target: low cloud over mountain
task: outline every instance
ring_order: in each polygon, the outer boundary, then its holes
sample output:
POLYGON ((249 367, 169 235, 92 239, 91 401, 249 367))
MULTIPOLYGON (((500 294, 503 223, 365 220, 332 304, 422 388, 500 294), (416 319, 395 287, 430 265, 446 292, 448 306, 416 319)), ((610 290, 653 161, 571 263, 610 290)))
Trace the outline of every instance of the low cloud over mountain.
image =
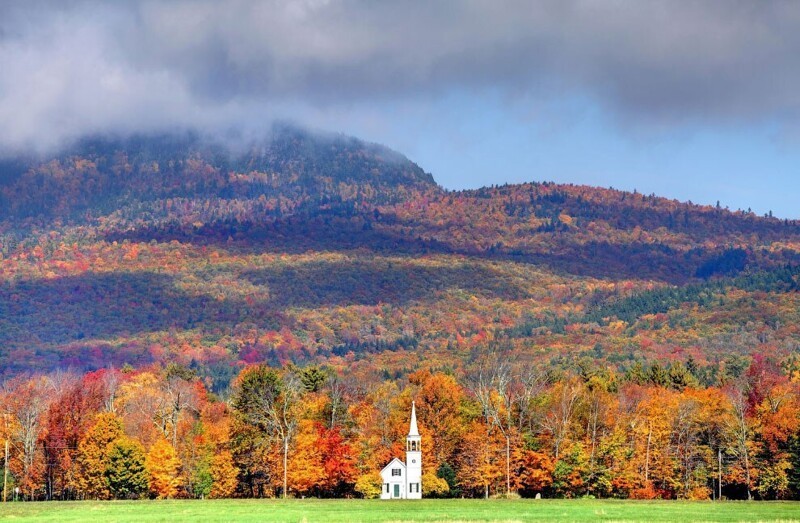
POLYGON ((4 149, 34 146, 41 149, 87 133, 145 131, 187 127, 259 127, 275 118, 291 117, 313 124, 334 118, 338 111, 367 111, 370 104, 427 99, 454 92, 499 92, 512 97, 584 96, 595 100, 622 124, 673 126, 687 123, 717 125, 773 121, 794 127, 800 114, 800 32, 800 5, 790 2, 502 2, 373 2, 313 0, 285 2, 232 1, 160 2, 144 1, 123 2, 53 1, 3 3, 0 10, 0 144, 4 149))

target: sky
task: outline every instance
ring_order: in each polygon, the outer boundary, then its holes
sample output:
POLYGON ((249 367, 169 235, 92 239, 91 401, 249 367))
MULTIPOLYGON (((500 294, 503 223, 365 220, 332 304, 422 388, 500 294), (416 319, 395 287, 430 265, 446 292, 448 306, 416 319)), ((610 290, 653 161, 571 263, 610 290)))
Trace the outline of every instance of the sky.
POLYGON ((316 129, 346 133, 398 149, 450 190, 529 181, 554 181, 616 188, 738 209, 800 219, 800 25, 800 1, 448 0, 139 1, 9 0, 0 3, 0 154, 49 153, 82 136, 101 133, 128 134, 192 129, 206 134, 235 130, 248 137, 266 132, 275 120, 287 120, 316 129))

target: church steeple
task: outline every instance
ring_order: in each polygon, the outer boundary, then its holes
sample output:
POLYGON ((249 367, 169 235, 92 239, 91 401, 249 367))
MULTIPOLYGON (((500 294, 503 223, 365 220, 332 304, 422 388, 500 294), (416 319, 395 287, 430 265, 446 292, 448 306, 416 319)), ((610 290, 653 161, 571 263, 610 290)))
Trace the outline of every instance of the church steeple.
POLYGON ((416 414, 415 407, 415 403, 416 402, 412 401, 412 408, 411 419, 410 423, 409 436, 418 436, 420 435, 418 430, 416 414))
POLYGON ((409 429, 409 433, 406 439, 406 463, 407 499, 421 499, 422 495, 421 491, 422 485, 422 458, 421 437, 419 433, 416 414, 415 404, 412 400, 412 409, 409 429))

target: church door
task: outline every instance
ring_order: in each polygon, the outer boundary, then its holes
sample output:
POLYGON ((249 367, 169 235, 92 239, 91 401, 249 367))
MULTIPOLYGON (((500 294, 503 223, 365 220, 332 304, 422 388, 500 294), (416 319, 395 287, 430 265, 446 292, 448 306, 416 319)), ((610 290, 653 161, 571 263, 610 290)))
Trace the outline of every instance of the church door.
POLYGON ((398 484, 394 484, 394 493, 393 497, 395 498, 399 498, 400 496, 400 485, 398 484))

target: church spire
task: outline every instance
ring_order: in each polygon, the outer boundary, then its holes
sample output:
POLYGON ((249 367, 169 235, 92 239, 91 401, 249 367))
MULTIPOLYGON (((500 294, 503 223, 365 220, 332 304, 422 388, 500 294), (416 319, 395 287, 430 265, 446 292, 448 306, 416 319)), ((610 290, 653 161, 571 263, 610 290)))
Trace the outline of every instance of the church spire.
POLYGON ((411 419, 410 423, 409 436, 418 436, 420 435, 418 430, 416 414, 415 407, 415 403, 416 402, 412 401, 412 408, 411 419))

